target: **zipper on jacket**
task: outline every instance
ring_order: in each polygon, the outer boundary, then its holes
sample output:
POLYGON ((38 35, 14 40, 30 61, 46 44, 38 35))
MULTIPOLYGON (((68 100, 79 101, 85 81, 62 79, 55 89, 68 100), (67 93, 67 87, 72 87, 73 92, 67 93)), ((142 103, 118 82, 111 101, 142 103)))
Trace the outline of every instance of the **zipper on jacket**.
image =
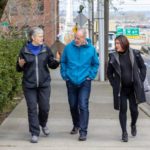
MULTIPOLYGON (((77 77, 77 83, 79 80, 79 71, 80 69, 78 65, 76 77, 77 77)), ((81 56, 80 52, 80 48, 79 46, 78 53, 78 60, 80 64, 80 54, 81 56)))
POLYGON ((120 104, 121 98, 120 100, 121 96, 121 91, 122 87, 121 78, 121 73, 120 75, 120 82, 119 86, 120 86, 118 95, 119 99, 119 110, 120 108, 120 104))
POLYGON ((38 88, 39 86, 39 75, 38 62, 38 56, 35 56, 36 64, 36 80, 37 78, 36 82, 38 88))

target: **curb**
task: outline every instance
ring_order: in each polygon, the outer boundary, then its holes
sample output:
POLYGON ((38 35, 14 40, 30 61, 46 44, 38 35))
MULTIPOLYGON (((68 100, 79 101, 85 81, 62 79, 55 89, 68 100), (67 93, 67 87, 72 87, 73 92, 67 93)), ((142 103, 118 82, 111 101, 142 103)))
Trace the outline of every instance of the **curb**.
POLYGON ((150 105, 146 103, 142 103, 144 104, 140 104, 139 107, 149 118, 150 116, 150 105))

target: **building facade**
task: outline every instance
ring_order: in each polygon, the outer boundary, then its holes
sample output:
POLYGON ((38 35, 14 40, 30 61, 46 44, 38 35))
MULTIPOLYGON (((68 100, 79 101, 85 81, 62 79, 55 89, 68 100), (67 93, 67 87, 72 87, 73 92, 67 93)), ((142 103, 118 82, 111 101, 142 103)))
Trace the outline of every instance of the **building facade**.
POLYGON ((50 46, 53 44, 56 39, 56 37, 58 33, 58 0, 25 0, 27 1, 19 0, 8 0, 7 4, 4 11, 3 15, 1 19, 1 27, 0 29, 4 31, 7 30, 7 27, 11 26, 19 28, 25 27, 42 26, 45 32, 45 36, 44 38, 46 43, 50 46))

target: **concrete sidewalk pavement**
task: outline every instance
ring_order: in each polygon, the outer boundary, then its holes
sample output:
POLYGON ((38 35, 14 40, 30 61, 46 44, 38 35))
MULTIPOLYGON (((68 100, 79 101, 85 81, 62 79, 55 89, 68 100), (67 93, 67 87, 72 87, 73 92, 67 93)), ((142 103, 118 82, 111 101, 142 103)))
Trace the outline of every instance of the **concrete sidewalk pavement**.
MULTIPOLYGON (((129 142, 125 143, 121 141, 121 131, 118 118, 118 112, 113 109, 112 98, 112 90, 108 82, 99 82, 95 81, 93 82, 92 91, 90 99, 90 111, 89 130, 88 134, 87 141, 82 142, 78 141, 78 135, 70 135, 69 133, 72 128, 72 123, 69 110, 67 98, 67 93, 65 84, 54 71, 52 75, 52 80, 51 87, 52 85, 51 98, 51 110, 50 110, 48 126, 50 130, 50 136, 45 137, 42 132, 39 139, 39 143, 35 144, 29 143, 30 135, 28 131, 28 123, 26 106, 24 98, 21 102, 1 125, 0 128, 0 150, 63 150, 135 150, 148 150, 150 147, 150 119, 144 112, 139 109, 139 118, 137 126, 138 133, 136 137, 132 137, 130 131, 130 116, 128 111, 128 126, 129 142)), ((139 105, 144 110, 146 106, 139 105)))

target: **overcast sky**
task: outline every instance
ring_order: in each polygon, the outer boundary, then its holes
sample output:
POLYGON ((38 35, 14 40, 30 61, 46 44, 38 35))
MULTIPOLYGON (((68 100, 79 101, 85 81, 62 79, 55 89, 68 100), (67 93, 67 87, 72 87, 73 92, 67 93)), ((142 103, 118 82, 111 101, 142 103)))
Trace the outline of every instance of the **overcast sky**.
POLYGON ((131 0, 124 0, 124 3, 119 4, 117 1, 118 0, 114 0, 114 6, 121 8, 122 8, 123 11, 133 10, 136 11, 145 11, 149 10, 150 12, 150 0, 136 0, 136 2, 131 0))

